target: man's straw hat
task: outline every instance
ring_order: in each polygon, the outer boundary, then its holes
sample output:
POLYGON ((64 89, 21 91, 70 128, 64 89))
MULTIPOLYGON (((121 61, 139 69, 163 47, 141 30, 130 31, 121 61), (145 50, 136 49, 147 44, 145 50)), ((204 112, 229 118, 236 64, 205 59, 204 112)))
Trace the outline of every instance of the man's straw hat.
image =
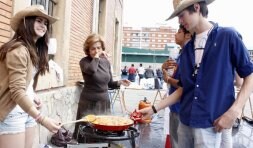
POLYGON ((51 24, 52 24, 58 20, 58 18, 55 18, 47 14, 47 13, 42 5, 33 5, 31 6, 26 8, 18 12, 11 18, 10 23, 11 27, 15 32, 20 24, 21 20, 25 18, 25 17, 32 16, 39 16, 44 18, 48 20, 50 25, 51 24))
POLYGON ((194 4, 195 3, 196 3, 200 2, 205 1, 207 5, 213 2, 215 0, 173 0, 174 11, 167 20, 169 20, 175 17, 181 12, 188 7, 194 4))

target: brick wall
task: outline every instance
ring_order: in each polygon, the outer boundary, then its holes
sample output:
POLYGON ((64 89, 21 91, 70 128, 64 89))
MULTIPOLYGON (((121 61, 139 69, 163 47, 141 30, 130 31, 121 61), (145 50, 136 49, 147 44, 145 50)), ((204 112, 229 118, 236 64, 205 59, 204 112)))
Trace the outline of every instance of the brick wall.
POLYGON ((68 85, 75 85, 76 82, 83 79, 82 76, 80 69, 79 64, 80 59, 84 56, 83 48, 83 44, 86 37, 91 33, 92 27, 92 22, 93 0, 74 0, 72 1, 71 16, 71 31, 70 40, 69 61, 69 70, 68 85))
POLYGON ((8 41, 9 41, 9 40, 11 36, 10 19, 12 15, 12 0, 0 0, 0 46, 4 43, 8 41))

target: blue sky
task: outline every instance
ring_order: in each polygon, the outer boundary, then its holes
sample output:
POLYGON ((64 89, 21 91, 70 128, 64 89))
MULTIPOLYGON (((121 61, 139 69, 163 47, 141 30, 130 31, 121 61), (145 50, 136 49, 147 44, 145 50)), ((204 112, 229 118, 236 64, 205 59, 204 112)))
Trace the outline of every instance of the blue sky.
MULTIPOLYGON (((216 22, 220 25, 225 26, 233 27, 241 33, 246 46, 251 49, 253 49, 253 28, 252 11, 251 11, 253 4, 253 0, 216 0, 211 4, 209 6, 209 13, 208 20, 216 22)), ((126 25, 140 27, 146 27, 160 25, 160 24, 172 26, 176 28, 178 27, 177 18, 170 21, 164 21, 173 11, 172 0, 124 0, 124 24, 126 25)))

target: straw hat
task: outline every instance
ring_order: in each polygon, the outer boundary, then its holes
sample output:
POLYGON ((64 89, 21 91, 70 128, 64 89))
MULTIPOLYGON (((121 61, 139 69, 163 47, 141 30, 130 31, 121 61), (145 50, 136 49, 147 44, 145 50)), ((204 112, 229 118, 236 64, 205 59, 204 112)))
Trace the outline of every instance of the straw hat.
POLYGON ((173 3, 174 11, 167 20, 169 20, 175 17, 186 8, 194 4, 195 3, 196 3, 200 2, 205 1, 207 5, 213 2, 215 0, 173 0, 173 3))
POLYGON ((33 16, 39 16, 45 18, 49 21, 49 24, 52 24, 58 20, 58 18, 55 18, 47 14, 47 13, 42 5, 33 5, 31 6, 26 8, 18 12, 11 18, 10 22, 11 28, 15 31, 16 31, 22 19, 26 18, 24 17, 33 16))

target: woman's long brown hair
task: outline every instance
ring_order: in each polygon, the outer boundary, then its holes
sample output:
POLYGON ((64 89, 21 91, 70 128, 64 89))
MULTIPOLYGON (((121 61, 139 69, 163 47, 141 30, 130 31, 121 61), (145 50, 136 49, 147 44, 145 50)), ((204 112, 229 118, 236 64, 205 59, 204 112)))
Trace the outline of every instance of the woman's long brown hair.
POLYGON ((37 16, 33 16, 31 17, 27 17, 22 20, 19 25, 18 28, 15 33, 11 40, 4 44, 0 47, 0 61, 3 61, 6 57, 7 52, 11 51, 22 45, 26 47, 30 53, 30 57, 34 66, 36 67, 38 71, 36 76, 37 78, 39 74, 44 75, 46 71, 50 70, 49 69, 48 62, 48 39, 49 25, 47 25, 47 31, 44 36, 38 39, 36 43, 34 43, 34 39, 33 38, 36 34, 34 29, 34 25, 36 17, 37 16))
POLYGON ((30 53, 30 57, 34 66, 36 67, 38 71, 34 79, 34 88, 36 87, 39 74, 44 75, 48 70, 49 72, 48 59, 48 39, 49 25, 47 25, 47 31, 44 36, 38 39, 36 43, 34 43, 34 39, 33 38, 36 34, 34 29, 34 25, 36 17, 37 16, 33 16, 31 17, 27 17, 22 20, 19 25, 14 35, 10 41, 4 44, 0 47, 0 61, 3 61, 6 57, 7 52, 14 50, 18 47, 22 45, 26 47, 30 53))

